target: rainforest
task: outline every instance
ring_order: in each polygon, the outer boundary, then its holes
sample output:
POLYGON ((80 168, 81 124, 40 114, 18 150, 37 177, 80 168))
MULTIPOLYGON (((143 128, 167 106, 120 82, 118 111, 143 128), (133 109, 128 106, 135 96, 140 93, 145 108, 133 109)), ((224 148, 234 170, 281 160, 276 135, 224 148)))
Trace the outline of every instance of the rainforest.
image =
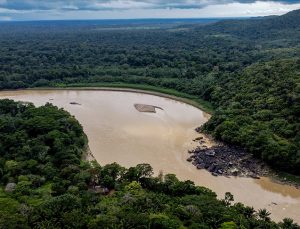
MULTIPOLYGON (((83 23, 54 21, 38 22, 0 22, 0 90, 85 88, 130 88, 157 92, 186 99, 191 104, 211 114, 211 118, 199 128, 200 132, 231 147, 238 147, 269 166, 274 172, 290 177, 299 185, 300 161, 300 9, 281 16, 206 21, 202 23, 185 20, 180 23, 172 23, 172 19, 159 23, 149 22, 133 23, 129 21, 124 24, 88 22, 83 23)), ((116 163, 101 165, 95 161, 85 160, 85 155, 88 150, 88 139, 80 123, 67 111, 48 102, 40 107, 26 101, 18 102, 4 98, 0 104, 0 228, 225 228, 300 228, 292 219, 286 218, 275 224, 266 209, 256 209, 234 201, 234 196, 227 191, 223 198, 218 198, 214 192, 190 181, 182 181, 173 174, 155 174, 151 165, 143 163, 127 168, 116 163)))

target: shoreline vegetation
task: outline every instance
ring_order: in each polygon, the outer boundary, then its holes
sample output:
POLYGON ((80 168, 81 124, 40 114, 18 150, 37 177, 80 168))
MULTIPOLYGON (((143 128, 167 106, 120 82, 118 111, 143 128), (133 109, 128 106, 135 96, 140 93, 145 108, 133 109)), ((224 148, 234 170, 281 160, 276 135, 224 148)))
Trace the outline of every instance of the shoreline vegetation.
MULTIPOLYGON (((300 187, 300 163, 299 153, 300 145, 299 113, 300 89, 300 23, 300 10, 295 10, 284 15, 241 20, 226 20, 206 25, 188 24, 169 26, 164 25, 156 26, 149 30, 132 26, 132 30, 126 29, 128 25, 119 25, 118 29, 106 30, 107 25, 96 25, 90 22, 83 23, 47 22, 3 23, 0 32, 0 89, 23 89, 27 88, 44 89, 62 89, 92 90, 97 87, 123 88, 119 90, 153 94, 184 102, 211 114, 207 123, 201 128, 204 133, 230 146, 239 147, 270 166, 274 174, 268 174, 274 181, 300 187)), ((151 165, 143 164, 127 169, 115 163, 101 166, 96 161, 90 162, 83 160, 83 154, 91 155, 82 127, 75 118, 68 113, 48 103, 44 106, 36 107, 32 104, 14 102, 10 100, 0 100, 0 228, 44 228, 50 225, 54 228, 115 228, 120 225, 124 228, 236 228, 300 228, 289 218, 277 224, 271 220, 270 213, 265 209, 255 210, 240 203, 234 204, 232 195, 226 192, 224 200, 218 200, 215 193, 206 188, 197 186, 192 181, 180 181, 172 174, 153 177, 151 165)), ((197 164, 201 159, 206 165, 212 162, 197 154, 197 164)), ((209 152, 207 156, 211 157, 216 152, 209 152)))
POLYGON ((61 26, 60 22, 42 23, 36 27, 34 22, 14 25, 6 23, 0 32, 3 45, 1 50, 0 89, 16 89, 36 87, 101 86, 105 83, 113 87, 137 87, 141 89, 161 91, 170 94, 187 93, 181 96, 195 101, 201 104, 201 110, 214 111, 210 120, 203 128, 217 139, 231 145, 241 147, 264 161, 273 168, 300 176, 300 162, 299 157, 300 141, 299 122, 299 86, 300 78, 299 69, 300 65, 299 52, 299 24, 300 10, 296 10, 277 17, 263 17, 256 20, 245 20, 223 21, 207 25, 174 25, 174 29, 167 29, 163 26, 149 30, 138 29, 134 30, 124 30, 125 25, 121 25, 115 30, 103 30, 104 25, 70 23, 66 26, 61 26), (205 101, 209 101, 210 106, 205 101))
MULTIPOLYGON (((119 91, 136 93, 141 93, 164 97, 165 98, 172 99, 177 101, 186 103, 195 107, 201 110, 206 114, 209 120, 214 111, 211 104, 196 97, 188 94, 179 92, 175 90, 151 86, 149 85, 130 84, 118 83, 98 83, 86 84, 80 83, 78 84, 63 84, 57 85, 53 87, 43 87, 29 88, 25 90, 91 90, 114 91, 119 91)), ((279 183, 293 186, 299 189, 300 187, 300 177, 295 175, 279 171, 276 171, 269 167, 270 166, 265 165, 263 170, 260 166, 253 166, 259 169, 259 171, 255 171, 250 175, 245 175, 247 177, 256 179, 261 176, 262 177, 266 176, 272 179, 275 183, 279 183)), ((217 141, 213 137, 206 133, 201 132, 201 133, 207 141, 208 146, 205 151, 219 147, 226 149, 231 148, 230 152, 237 152, 237 150, 233 148, 228 145, 225 146, 224 143, 217 141), (212 143, 215 142, 216 144, 212 143)), ((88 147, 88 151, 87 155, 91 161, 95 159, 92 153, 88 147)), ((258 160, 263 163, 263 161, 259 159, 254 158, 251 160, 254 164, 258 160)), ((196 148, 191 151, 194 155, 198 148, 196 148)), ((245 149, 241 151, 245 153, 245 149)), ((231 176, 235 176, 232 173, 231 176)), ((196 131, 199 132, 199 129, 196 131)), ((197 168, 197 165, 194 166, 197 168)), ((245 177, 243 174, 242 177, 245 177)), ((217 161, 214 162, 218 163, 217 161)))
MULTIPOLYGON (((116 83, 79 83, 77 84, 59 84, 52 87, 37 87, 22 89, 21 90, 85 90, 118 91, 123 92, 136 93, 140 93, 158 96, 166 98, 171 99, 191 105, 203 111, 209 120, 214 111, 213 106, 208 102, 200 99, 194 96, 171 89, 164 88, 147 85, 134 84, 116 83)), ((247 177, 256 179, 258 177, 263 174, 272 179, 274 182, 293 186, 299 189, 300 187, 300 177, 298 176, 280 171, 276 171, 270 167, 266 166, 267 168, 260 171, 253 172, 253 176, 245 176, 247 177)), ((212 148, 220 146, 224 146, 224 143, 219 142, 218 144, 213 144, 205 149, 205 151, 209 151, 212 148)), ((201 132, 201 134, 205 136, 205 139, 209 139, 211 145, 212 141, 217 142, 214 138, 206 133, 201 132)), ((87 151, 87 158, 90 158, 89 161, 95 159, 88 146, 87 151)), ((196 150, 197 152, 197 147, 190 152, 194 155, 196 150)), ((236 150, 232 148, 231 152, 236 152, 236 150)), ((256 161, 255 157, 252 161, 256 161)), ((191 160, 188 157, 187 160, 191 160)), ((195 166, 197 169, 197 164, 195 166)))
POLYGON ((70 90, 74 89, 81 90, 104 90, 113 91, 136 92, 153 95, 159 96, 167 98, 186 103, 200 109, 205 112, 211 115, 214 111, 212 104, 199 98, 195 96, 172 89, 141 84, 133 84, 121 83, 115 82, 117 83, 87 83, 65 84, 57 84, 52 87, 39 87, 27 88, 27 90, 33 89, 34 90, 46 90, 61 89, 70 90))
POLYGON ((81 125, 70 113, 48 103, 44 106, 36 107, 32 104, 24 104, 5 99, 0 101, 0 109, 2 125, 1 138, 4 147, 0 149, 1 157, 0 165, 4 175, 0 177, 0 228, 47 228, 50 224, 52 228, 118 228, 121 224, 123 228, 236 228, 240 227, 247 228, 287 228, 286 225, 292 225, 294 229, 300 227, 290 218, 277 223, 270 218, 270 213, 265 209, 256 210, 241 203, 233 203, 234 199, 231 193, 226 193, 224 199, 218 199, 215 193, 204 187, 196 186, 192 181, 180 181, 174 174, 170 174, 154 177, 152 167, 148 164, 140 164, 135 167, 125 168, 115 163, 101 166, 94 161, 90 162, 82 161, 84 150, 88 151, 87 140, 81 125), (11 123, 15 124, 14 129, 9 128, 11 123))

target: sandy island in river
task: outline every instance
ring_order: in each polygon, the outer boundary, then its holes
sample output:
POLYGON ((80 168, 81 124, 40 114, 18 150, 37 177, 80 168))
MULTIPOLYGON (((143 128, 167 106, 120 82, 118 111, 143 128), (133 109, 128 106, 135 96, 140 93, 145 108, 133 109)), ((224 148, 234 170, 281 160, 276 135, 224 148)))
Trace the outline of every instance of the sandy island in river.
POLYGON ((141 104, 134 104, 134 106, 136 109, 137 110, 140 112, 155 113, 156 113, 156 109, 159 109, 164 110, 160 107, 151 105, 141 104))
POLYGON ((64 89, 60 90, 36 90, 0 91, 0 97, 31 102, 38 106, 43 105, 52 99, 51 103, 68 111, 81 123, 88 138, 92 154, 97 161, 103 165, 115 162, 128 168, 141 163, 150 163, 156 175, 162 170, 164 174, 173 173, 181 180, 191 180, 196 184, 212 189, 220 198, 224 198, 225 192, 231 192, 234 196, 236 202, 240 202, 258 209, 265 208, 272 213, 271 218, 278 221, 286 217, 293 218, 296 222, 300 222, 299 214, 300 204, 300 191, 294 187, 273 182, 269 178, 253 179, 241 177, 228 178, 223 176, 213 176, 205 169, 198 170, 192 163, 186 161, 191 155, 188 151, 205 145, 208 149, 211 143, 202 135, 203 139, 200 139, 201 133, 196 133, 195 128, 207 122, 210 116, 198 109, 168 96, 160 97, 145 92, 89 90, 70 90, 64 89), (156 110, 156 115, 144 115, 135 109, 134 104, 145 104, 156 105, 163 108, 163 112, 156 110), (69 103, 73 101, 79 102, 82 106, 75 106, 69 103))

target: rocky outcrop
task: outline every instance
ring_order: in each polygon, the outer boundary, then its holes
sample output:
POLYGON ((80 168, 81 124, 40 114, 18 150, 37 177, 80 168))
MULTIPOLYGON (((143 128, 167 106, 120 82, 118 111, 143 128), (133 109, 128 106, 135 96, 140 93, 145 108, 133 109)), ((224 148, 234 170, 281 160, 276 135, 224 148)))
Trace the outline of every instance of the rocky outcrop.
POLYGON ((203 138, 199 138, 194 140, 199 141, 199 146, 195 149, 189 152, 191 155, 187 160, 197 167, 197 169, 205 169, 215 176, 234 176, 249 177, 257 179, 261 176, 266 176, 269 170, 267 166, 260 160, 255 158, 250 154, 246 152, 240 148, 228 146, 223 144, 219 144, 212 147, 207 147, 203 138))

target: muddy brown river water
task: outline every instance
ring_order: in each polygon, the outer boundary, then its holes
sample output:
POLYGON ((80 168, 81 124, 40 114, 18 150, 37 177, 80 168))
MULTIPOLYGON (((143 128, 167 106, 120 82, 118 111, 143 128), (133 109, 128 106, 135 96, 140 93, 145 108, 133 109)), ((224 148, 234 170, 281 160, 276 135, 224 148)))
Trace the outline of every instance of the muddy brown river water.
POLYGON ((90 149, 97 161, 101 164, 116 162, 126 167, 133 166, 140 163, 150 163, 156 172, 173 173, 183 180, 192 180, 198 185, 208 187, 218 194, 218 198, 223 198, 225 192, 229 191, 234 195, 235 200, 258 209, 265 208, 272 213, 272 219, 278 221, 286 217, 292 218, 300 224, 300 190, 293 187, 272 182, 268 177, 258 180, 247 178, 237 178, 215 177, 204 170, 197 170, 193 165, 186 161, 188 157, 187 151, 196 145, 192 140, 199 136, 194 129, 207 121, 209 116, 202 111, 190 105, 181 102, 166 98, 147 94, 117 91, 87 90, 77 90, 36 90, 0 91, 0 98, 8 98, 19 101, 27 101, 39 106, 49 102, 68 111, 78 119, 88 137, 90 149), (143 113, 136 110, 133 104, 146 104, 160 107, 164 110, 158 109, 156 113, 143 113), (69 102, 75 102, 81 105, 73 105, 69 102))

